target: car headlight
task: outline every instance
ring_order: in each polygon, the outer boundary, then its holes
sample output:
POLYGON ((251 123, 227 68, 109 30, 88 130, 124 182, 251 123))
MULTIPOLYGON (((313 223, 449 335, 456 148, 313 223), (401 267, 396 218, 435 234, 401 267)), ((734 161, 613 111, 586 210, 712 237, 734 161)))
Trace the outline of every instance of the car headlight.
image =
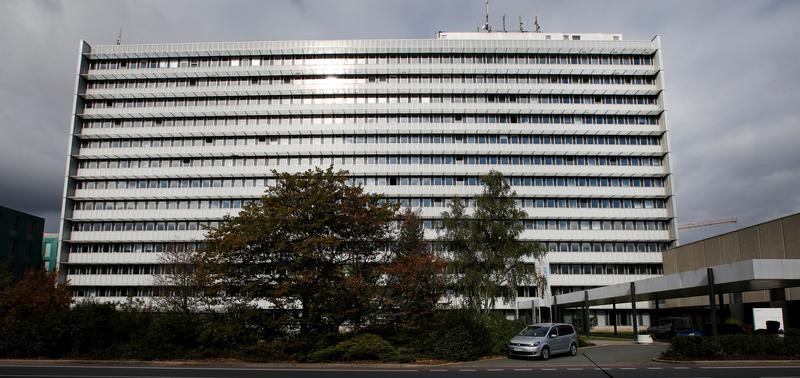
POLYGON ((535 347, 540 345, 540 342, 538 341, 533 344, 531 345, 535 347))

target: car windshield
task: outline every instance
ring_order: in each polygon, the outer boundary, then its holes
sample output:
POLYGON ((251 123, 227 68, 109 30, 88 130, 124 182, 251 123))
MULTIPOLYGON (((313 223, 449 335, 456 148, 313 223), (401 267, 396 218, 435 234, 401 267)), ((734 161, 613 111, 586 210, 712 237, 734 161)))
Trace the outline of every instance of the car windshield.
POLYGON ((528 326, 519 333, 519 336, 543 337, 545 337, 550 327, 534 325, 530 325, 532 326, 528 326))

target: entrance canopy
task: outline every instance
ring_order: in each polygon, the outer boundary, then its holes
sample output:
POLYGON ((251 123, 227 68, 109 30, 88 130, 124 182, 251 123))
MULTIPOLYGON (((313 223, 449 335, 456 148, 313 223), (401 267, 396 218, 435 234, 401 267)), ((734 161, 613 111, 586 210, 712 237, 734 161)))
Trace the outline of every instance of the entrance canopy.
MULTIPOLYGON (((607 286, 554 296, 551 304, 561 307, 574 307, 583 306, 588 294, 588 302, 590 306, 636 301, 646 301, 708 295, 709 291, 708 267, 633 282, 607 286), (631 283, 635 286, 635 296, 631 298, 631 283)), ((713 271, 713 280, 715 291, 723 293, 729 293, 783 288, 800 286, 800 259, 753 259, 710 267, 713 271)))

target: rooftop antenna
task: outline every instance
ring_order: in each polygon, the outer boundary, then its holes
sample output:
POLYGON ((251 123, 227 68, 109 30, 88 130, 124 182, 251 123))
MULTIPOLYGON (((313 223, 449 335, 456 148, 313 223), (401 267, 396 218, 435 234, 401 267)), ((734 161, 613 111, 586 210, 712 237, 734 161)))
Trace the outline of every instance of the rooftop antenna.
POLYGON ((534 29, 536 33, 541 33, 541 28, 538 22, 538 16, 535 16, 535 20, 534 23, 535 29, 534 29))
POLYGON ((505 13, 502 17, 502 24, 503 32, 507 32, 506 28, 506 24, 505 19, 506 21, 506 17, 505 13))
POLYGON ((485 0, 485 21, 483 25, 484 26, 481 26, 480 30, 484 30, 487 32, 491 32, 492 29, 490 24, 489 23, 489 0, 485 0))
POLYGON ((523 19, 520 15, 519 17, 519 30, 522 34, 523 33, 525 32, 523 23, 523 19))
POLYGON ((122 29, 120 28, 118 36, 116 41, 116 45, 121 45, 122 39, 122 29))

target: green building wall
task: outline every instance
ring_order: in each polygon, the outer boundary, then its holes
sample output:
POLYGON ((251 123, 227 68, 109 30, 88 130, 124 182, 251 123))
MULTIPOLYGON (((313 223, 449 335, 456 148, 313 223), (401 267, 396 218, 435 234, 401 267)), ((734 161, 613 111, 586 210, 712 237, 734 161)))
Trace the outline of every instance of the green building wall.
POLYGON ((42 269, 42 241, 44 226, 44 219, 36 216, 0 206, 0 283, 12 283, 21 278, 27 269, 42 269))
POLYGON ((58 233, 45 233, 43 236, 42 251, 42 255, 44 267, 46 271, 50 272, 55 270, 57 265, 58 233))

